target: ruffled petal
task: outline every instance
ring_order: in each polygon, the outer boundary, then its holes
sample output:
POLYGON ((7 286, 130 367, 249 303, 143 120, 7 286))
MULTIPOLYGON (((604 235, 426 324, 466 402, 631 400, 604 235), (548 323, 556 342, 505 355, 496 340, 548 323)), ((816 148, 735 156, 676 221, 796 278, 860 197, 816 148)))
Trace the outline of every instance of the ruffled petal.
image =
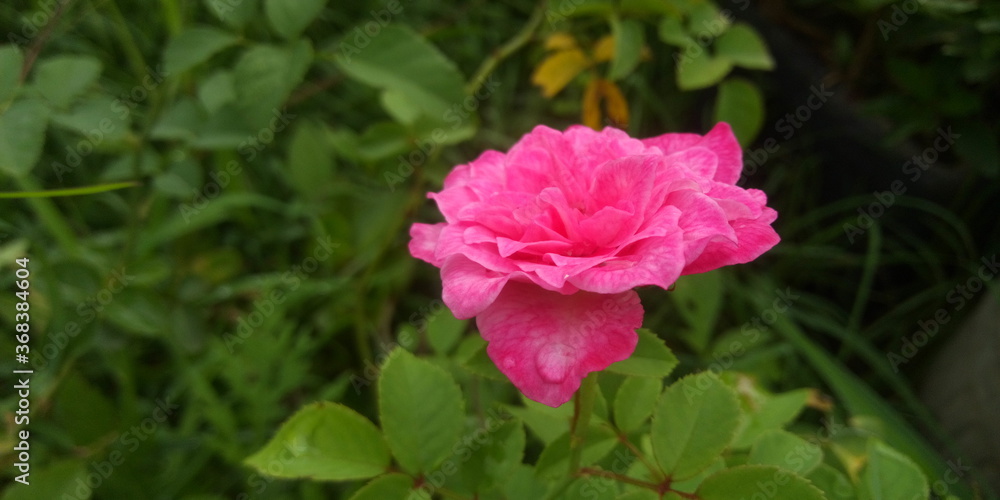
POLYGON ((780 238, 771 225, 778 215, 773 209, 764 207, 760 217, 756 219, 741 219, 731 223, 736 235, 736 242, 719 237, 708 242, 701 254, 686 266, 682 272, 686 275, 710 271, 727 265, 740 264, 752 261, 778 243, 780 238))
POLYGON ((443 288, 442 299, 457 319, 466 319, 474 317, 492 304, 512 275, 491 271, 461 255, 454 255, 446 258, 441 268, 443 288))
POLYGON ((580 292, 567 296, 529 284, 510 282, 491 305, 477 317, 477 325, 484 339, 489 342, 487 352, 496 365, 527 398, 555 408, 570 400, 579 387, 582 379, 591 372, 602 370, 612 363, 626 359, 632 354, 638 340, 635 330, 641 326, 643 311, 637 294, 633 291, 610 295, 580 292))
POLYGON ((605 260, 599 264, 570 276, 567 281, 582 290, 606 294, 619 293, 639 286, 652 285, 669 288, 681 274, 685 263, 683 237, 679 230, 664 236, 647 238, 633 243, 618 253, 616 258, 605 260))
POLYGON ((445 223, 433 224, 414 223, 410 229, 410 233, 411 239, 408 245, 411 255, 440 268, 441 260, 436 257, 435 252, 441 232, 447 225, 445 223))

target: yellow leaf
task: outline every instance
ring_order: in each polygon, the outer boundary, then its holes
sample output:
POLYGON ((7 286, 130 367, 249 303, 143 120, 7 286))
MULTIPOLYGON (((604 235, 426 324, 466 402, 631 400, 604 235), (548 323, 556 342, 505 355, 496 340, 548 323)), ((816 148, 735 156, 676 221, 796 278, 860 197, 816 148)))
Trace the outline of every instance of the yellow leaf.
POLYGON ((598 63, 612 60, 614 56, 615 46, 615 40, 612 34, 607 34, 594 43, 593 52, 594 61, 598 63))
POLYGON ((545 43, 545 48, 550 51, 555 50, 568 50, 577 48, 577 44, 575 38, 570 34, 563 32, 555 32, 548 37, 545 43))
POLYGON ((623 94, 618 86, 613 81, 604 80, 602 85, 605 102, 605 110, 609 120, 614 127, 622 129, 627 128, 629 120, 629 111, 628 104, 623 94))
POLYGON ((552 97, 560 91, 581 72, 590 66, 590 62, 584 53, 578 49, 571 49, 557 52, 544 59, 535 70, 532 76, 532 83, 541 87, 544 97, 552 97))
POLYGON ((601 107, 602 101, 605 113, 611 126, 624 129, 628 126, 629 116, 628 104, 619 87, 613 82, 600 78, 596 78, 590 81, 584 93, 582 105, 582 124, 599 131, 603 124, 601 107))
POLYGON ((582 123, 586 126, 596 130, 600 129, 602 118, 600 107, 601 96, 600 95, 601 79, 593 78, 588 84, 585 90, 582 103, 582 123))

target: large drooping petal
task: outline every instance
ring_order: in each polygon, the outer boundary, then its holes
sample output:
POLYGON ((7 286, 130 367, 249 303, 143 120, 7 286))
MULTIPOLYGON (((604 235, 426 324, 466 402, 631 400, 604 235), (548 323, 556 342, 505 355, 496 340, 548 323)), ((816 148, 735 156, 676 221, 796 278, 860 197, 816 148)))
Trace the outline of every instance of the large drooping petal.
POLYGON ((586 375, 630 356, 638 340, 635 330, 642 325, 643 309, 634 290, 611 295, 582 292, 566 295, 541 289, 535 285, 511 281, 488 308, 478 315, 477 324, 483 338, 489 342, 487 352, 498 368, 530 399, 555 407, 569 401, 586 375))

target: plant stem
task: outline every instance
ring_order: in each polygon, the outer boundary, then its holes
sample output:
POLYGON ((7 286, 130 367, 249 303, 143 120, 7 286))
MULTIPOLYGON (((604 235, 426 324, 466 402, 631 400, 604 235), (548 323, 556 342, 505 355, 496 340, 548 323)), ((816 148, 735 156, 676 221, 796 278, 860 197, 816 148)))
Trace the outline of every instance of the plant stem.
POLYGON ((664 479, 658 467, 653 464, 634 444, 629 441, 625 433, 618 431, 618 440, 627 447, 633 455, 637 457, 645 466, 653 477, 659 480, 664 479))
POLYGON ((621 482, 656 491, 660 491, 660 485, 655 483, 644 481, 612 472, 598 469, 587 468, 583 468, 578 471, 577 475, 582 476, 597 476, 612 479, 621 482))
POLYGON ((503 60, 518 50, 531 40, 540 25, 548 6, 548 1, 540 1, 525 25, 520 31, 483 61, 473 76, 466 85, 466 94, 472 94, 479 90, 485 80, 503 60))
POLYGON ((574 399, 574 413, 571 425, 569 474, 573 476, 580 468, 586 432, 589 427, 591 417, 597 392, 597 380, 598 372, 592 372, 582 381, 581 386, 574 399))

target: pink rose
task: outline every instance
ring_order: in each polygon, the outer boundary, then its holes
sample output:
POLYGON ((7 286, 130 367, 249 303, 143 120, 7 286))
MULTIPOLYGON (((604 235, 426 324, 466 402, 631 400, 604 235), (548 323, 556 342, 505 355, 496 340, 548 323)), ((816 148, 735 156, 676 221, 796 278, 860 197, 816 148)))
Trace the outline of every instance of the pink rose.
POLYGON ((569 401, 586 375, 631 356, 644 313, 634 287, 652 285, 667 288, 680 276, 751 261, 780 241, 770 224, 777 218, 762 191, 734 186, 742 170, 742 151, 728 124, 720 123, 706 135, 668 134, 642 140, 630 138, 625 132, 609 127, 600 132, 578 125, 561 132, 539 125, 505 153, 489 150, 470 163, 457 166, 445 179, 443 191, 431 194, 447 222, 412 225, 409 249, 414 256, 441 268, 444 301, 458 319, 476 317, 479 330, 488 344, 487 352, 496 365, 528 398, 554 407, 569 401))

